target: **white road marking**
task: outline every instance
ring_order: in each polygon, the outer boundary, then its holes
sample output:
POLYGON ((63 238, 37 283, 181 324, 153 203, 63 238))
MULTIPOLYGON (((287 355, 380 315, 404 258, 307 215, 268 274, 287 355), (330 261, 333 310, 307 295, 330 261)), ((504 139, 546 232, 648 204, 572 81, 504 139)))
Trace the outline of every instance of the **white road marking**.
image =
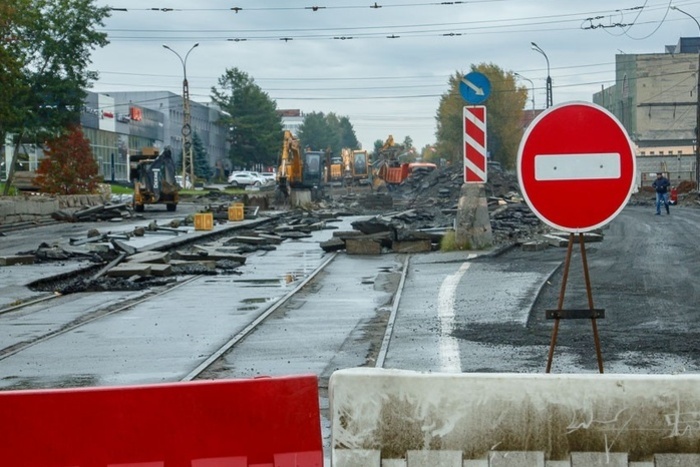
POLYGON ((558 154, 536 155, 534 159, 535 180, 545 181, 584 180, 617 179, 621 178, 621 157, 619 153, 581 153, 579 154, 558 154))
MULTIPOLYGON (((452 336, 455 326, 455 299, 458 286, 462 277, 470 266, 470 263, 464 262, 457 272, 446 277, 440 288, 438 298, 438 314, 441 330, 439 347, 440 351, 441 371, 457 373, 462 372, 458 341, 452 336)), ((470 259, 477 255, 470 255, 470 259)))

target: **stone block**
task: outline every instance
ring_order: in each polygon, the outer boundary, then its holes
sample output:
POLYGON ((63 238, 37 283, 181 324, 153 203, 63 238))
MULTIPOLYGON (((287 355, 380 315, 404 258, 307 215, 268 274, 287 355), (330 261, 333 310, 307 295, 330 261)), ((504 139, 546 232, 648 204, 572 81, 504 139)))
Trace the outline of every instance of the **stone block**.
POLYGON ((107 271, 106 275, 112 277, 126 277, 137 276, 146 277, 151 275, 151 266, 153 265, 138 263, 122 263, 112 268, 107 271))
POLYGON ((151 275, 160 277, 169 276, 173 274, 172 270, 172 266, 168 264, 149 264, 151 272, 151 275))
POLYGON ((16 255, 12 256, 8 256, 0 257, 0 266, 25 265, 34 264, 35 258, 33 255, 16 255))
POLYGON ((695 467, 700 466, 700 454, 668 453, 670 454, 655 454, 654 459, 655 467, 695 467))
POLYGON ((450 450, 407 450, 407 464, 409 467, 414 466, 429 466, 452 467, 462 467, 462 451, 450 450))
POLYGON ((347 449, 335 450, 332 465, 339 467, 381 467, 380 450, 347 449))
POLYGON ((139 263, 151 263, 164 264, 170 262, 170 255, 168 252, 150 251, 145 252, 137 253, 130 256, 127 259, 128 262, 139 263))
POLYGON ((381 244, 376 240, 359 237, 361 238, 349 239, 345 240, 347 254, 352 255, 377 255, 381 254, 381 244))
POLYGON ((541 251, 546 249, 549 247, 549 243, 542 241, 530 241, 522 244, 522 250, 525 251, 541 251))
POLYGON ((392 244, 392 250, 396 253, 415 253, 432 252, 432 244, 430 240, 426 239, 424 240, 400 241, 394 241, 392 244))
POLYGON ((540 451, 491 451, 489 454, 489 463, 490 467, 545 467, 544 452, 540 451))

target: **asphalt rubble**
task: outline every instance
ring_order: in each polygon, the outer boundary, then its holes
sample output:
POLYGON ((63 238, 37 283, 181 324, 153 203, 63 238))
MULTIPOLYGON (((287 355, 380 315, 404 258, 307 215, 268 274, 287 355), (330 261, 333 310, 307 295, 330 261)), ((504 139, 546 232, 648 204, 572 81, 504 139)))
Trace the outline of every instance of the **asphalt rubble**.
MULTIPOLYGON (((430 172, 420 171, 413 174, 399 186, 374 190, 367 187, 342 187, 329 190, 321 201, 293 208, 275 204, 274 187, 235 196, 214 189, 188 200, 196 204, 200 213, 210 213, 216 225, 229 223, 229 208, 234 202, 246 205, 246 218, 265 220, 251 227, 242 226, 221 234, 211 233, 203 243, 179 246, 169 249, 159 256, 146 256, 128 244, 131 238, 147 235, 176 235, 195 223, 192 215, 162 226, 152 221, 127 233, 111 234, 88 228, 84 238, 73 239, 70 246, 53 245, 50 238, 34 249, 20 253, 31 263, 78 260, 88 260, 94 265, 78 274, 43 280, 33 284, 34 289, 63 293, 98 290, 139 290, 176 281, 178 276, 198 274, 241 274, 238 270, 252 252, 273 249, 285 240, 307 237, 315 230, 336 230, 331 240, 320 245, 325 251, 344 251, 348 254, 419 253, 439 250, 442 237, 453 228, 463 182, 461 167, 443 167, 430 172), (338 232, 333 223, 346 216, 360 216, 366 219, 352 223, 353 232, 338 232)), ((522 198, 515 173, 490 167, 485 189, 489 210, 494 247, 524 244, 549 233, 550 229, 534 215, 522 198)), ((57 213, 52 217, 63 222, 106 221, 110 226, 133 215, 129 203, 120 199, 102 206, 57 213)))

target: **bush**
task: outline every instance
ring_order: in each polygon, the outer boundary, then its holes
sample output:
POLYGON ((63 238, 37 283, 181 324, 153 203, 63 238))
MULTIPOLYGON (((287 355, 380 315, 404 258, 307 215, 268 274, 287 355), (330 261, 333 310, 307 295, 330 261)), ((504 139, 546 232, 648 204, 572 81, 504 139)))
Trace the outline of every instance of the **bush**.
POLYGON ((54 194, 88 194, 95 193, 102 178, 98 175, 99 169, 91 151, 89 142, 84 136, 80 127, 72 127, 69 132, 47 142, 45 148, 45 156, 42 160, 37 170, 36 182, 43 192, 54 194))

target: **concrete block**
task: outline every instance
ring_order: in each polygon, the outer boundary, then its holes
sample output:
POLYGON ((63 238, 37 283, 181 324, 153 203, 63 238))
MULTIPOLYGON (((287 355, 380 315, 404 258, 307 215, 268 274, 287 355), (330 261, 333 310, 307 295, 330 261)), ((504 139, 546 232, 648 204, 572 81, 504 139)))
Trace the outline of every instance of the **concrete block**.
POLYGON ((463 467, 489 467, 488 463, 488 459, 476 460, 471 459, 473 460, 464 460, 463 463, 463 467))
POLYGON ((629 463, 628 467, 655 467, 654 464, 654 462, 629 462, 629 463))
POLYGON ((405 459, 382 459, 381 467, 407 467, 407 464, 405 459))
POLYGON ((696 467, 700 466, 700 454, 668 453, 670 454, 656 454, 654 457, 655 467, 696 467))
POLYGON ((169 276, 173 274, 172 270, 172 266, 168 264, 149 264, 152 275, 161 277, 165 276, 169 276))
POLYGON ((35 258, 33 255, 16 255, 12 256, 8 256, 0 257, 0 266, 25 265, 34 264, 35 258))
POLYGON ((137 253, 130 256, 125 261, 136 263, 151 263, 164 264, 170 262, 170 255, 168 252, 150 251, 145 252, 137 253))
POLYGON ((628 453, 623 453, 590 452, 571 452, 571 467, 628 467, 628 453))
POLYGON ((432 252, 432 245, 430 240, 426 239, 424 240, 402 241, 394 241, 392 244, 392 250, 396 253, 413 253, 432 252))
POLYGON ((332 465, 338 467, 381 467, 380 450, 345 449, 343 450, 337 450, 333 452, 333 460, 332 465))
POLYGON ((489 463, 490 467, 545 467, 544 452, 540 451, 491 451, 489 454, 489 463))
POLYGON ((571 462, 569 461, 556 461, 548 460, 546 461, 545 462, 545 467, 571 467, 571 462))
POLYGON ((369 239, 359 238, 355 239, 347 239, 345 243, 346 243, 346 250, 347 254, 352 255, 377 255, 381 254, 381 244, 377 241, 369 239))
POLYGON ((407 467, 462 467, 462 451, 448 450, 409 450, 407 453, 407 467))
POLYGON ((522 244, 522 250, 525 251, 541 251, 546 249, 549 247, 549 243, 542 241, 531 241, 522 244))
POLYGON ((151 265, 138 263, 123 263, 114 267, 107 271, 106 275, 112 277, 129 277, 137 275, 144 277, 151 275, 151 265))

